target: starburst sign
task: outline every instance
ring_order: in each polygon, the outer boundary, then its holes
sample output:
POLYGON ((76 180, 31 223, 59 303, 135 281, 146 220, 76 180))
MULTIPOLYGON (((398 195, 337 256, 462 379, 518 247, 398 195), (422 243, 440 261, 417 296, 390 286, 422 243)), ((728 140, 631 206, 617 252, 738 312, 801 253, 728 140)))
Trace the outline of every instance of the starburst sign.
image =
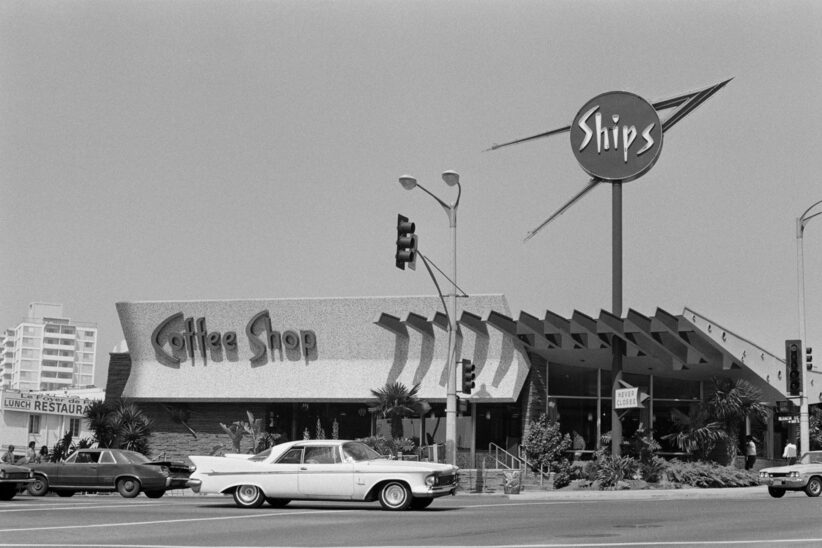
POLYGON ((580 165, 592 178, 582 190, 525 237, 526 241, 569 208, 598 184, 604 182, 621 183, 636 179, 649 171, 658 159, 661 150, 664 133, 672 127, 733 79, 729 79, 703 89, 679 95, 675 97, 651 103, 634 94, 621 91, 604 93, 588 101, 580 110, 570 125, 506 143, 493 145, 489 150, 496 150, 500 148, 570 131, 572 149, 580 165), (659 111, 673 109, 664 121, 660 121, 659 111))

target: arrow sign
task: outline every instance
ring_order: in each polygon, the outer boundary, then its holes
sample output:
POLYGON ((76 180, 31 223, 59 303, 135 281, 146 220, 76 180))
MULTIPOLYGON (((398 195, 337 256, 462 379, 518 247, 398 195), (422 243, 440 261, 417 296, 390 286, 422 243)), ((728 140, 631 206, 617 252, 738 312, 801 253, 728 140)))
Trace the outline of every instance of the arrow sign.
POLYGON ((621 409, 642 408, 645 400, 649 399, 649 395, 644 393, 637 387, 632 387, 623 381, 619 381, 624 388, 618 389, 615 390, 615 409, 621 409))

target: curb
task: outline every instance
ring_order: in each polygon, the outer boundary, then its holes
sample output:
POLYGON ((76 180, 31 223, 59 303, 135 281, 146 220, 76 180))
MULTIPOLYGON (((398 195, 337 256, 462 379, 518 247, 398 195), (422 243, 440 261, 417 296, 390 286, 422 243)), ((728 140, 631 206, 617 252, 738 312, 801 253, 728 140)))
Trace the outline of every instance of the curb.
POLYGON ((571 491, 525 491, 515 495, 504 495, 513 500, 628 500, 665 500, 709 498, 733 498, 768 497, 767 486, 754 486, 750 487, 724 488, 694 488, 627 490, 613 491, 587 491, 583 490, 571 491))

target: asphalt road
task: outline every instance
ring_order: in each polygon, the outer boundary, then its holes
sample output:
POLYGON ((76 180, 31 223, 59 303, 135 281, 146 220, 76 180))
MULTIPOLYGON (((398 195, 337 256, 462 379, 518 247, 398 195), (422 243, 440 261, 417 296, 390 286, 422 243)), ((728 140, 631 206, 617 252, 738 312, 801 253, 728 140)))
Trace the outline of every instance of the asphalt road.
POLYGON ((0 503, 0 546, 130 546, 134 547, 311 546, 412 546, 416 548, 439 546, 555 547, 634 546, 822 546, 822 499, 811 499, 802 494, 789 494, 777 500, 760 491, 742 496, 641 498, 521 499, 498 496, 461 496, 439 499, 425 511, 385 512, 377 504, 294 502, 282 510, 265 506, 254 510, 237 509, 229 497, 166 497, 156 500, 140 497, 128 500, 115 495, 93 495, 68 498, 19 496, 11 501, 0 503))

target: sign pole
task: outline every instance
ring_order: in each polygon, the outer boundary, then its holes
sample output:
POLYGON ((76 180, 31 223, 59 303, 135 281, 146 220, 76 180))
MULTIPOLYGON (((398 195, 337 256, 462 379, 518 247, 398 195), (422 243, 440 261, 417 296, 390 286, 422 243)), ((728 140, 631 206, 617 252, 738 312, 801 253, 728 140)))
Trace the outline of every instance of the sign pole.
MULTIPOLYGON (((622 181, 613 181, 612 186, 612 313, 616 316, 621 318, 622 314, 622 201, 622 181)), ((622 432, 621 418, 616 408, 617 396, 617 390, 621 387, 623 362, 622 341, 615 333, 611 338, 612 356, 611 368, 612 382, 612 406, 611 428, 612 456, 617 457, 621 455, 622 432)))

